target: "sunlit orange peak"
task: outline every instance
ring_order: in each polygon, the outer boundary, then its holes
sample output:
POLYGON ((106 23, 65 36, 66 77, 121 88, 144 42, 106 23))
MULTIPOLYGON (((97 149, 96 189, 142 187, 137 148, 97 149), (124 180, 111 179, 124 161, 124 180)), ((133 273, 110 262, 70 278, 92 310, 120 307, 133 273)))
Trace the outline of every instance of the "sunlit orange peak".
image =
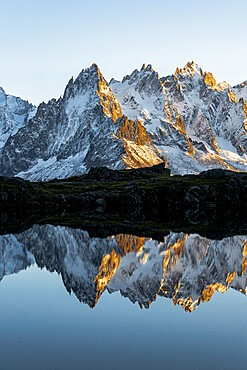
POLYGON ((175 72, 175 76, 177 76, 177 74, 185 75, 186 74, 190 76, 191 77, 193 77, 195 73, 197 73, 201 75, 199 76, 203 76, 203 72, 201 68, 193 61, 191 62, 187 62, 187 63, 184 68, 181 69, 177 68, 175 72))

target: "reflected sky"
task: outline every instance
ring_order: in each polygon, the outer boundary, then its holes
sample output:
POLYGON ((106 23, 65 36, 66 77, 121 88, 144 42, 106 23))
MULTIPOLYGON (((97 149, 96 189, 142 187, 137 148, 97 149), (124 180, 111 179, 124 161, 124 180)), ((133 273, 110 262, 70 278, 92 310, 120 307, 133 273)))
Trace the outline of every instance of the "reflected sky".
MULTIPOLYGON (((31 368, 46 369, 112 369, 139 368, 148 369, 205 368, 244 369, 247 358, 245 349, 247 327, 246 314, 246 296, 233 289, 229 289, 223 294, 216 290, 212 296, 210 302, 202 304, 190 314, 183 309, 181 305, 174 306, 173 300, 158 295, 155 301, 146 309, 140 309, 138 303, 132 304, 129 298, 124 298, 117 289, 111 295, 105 289, 93 310, 86 304, 81 303, 73 292, 69 295, 60 276, 65 272, 49 272, 46 267, 40 269, 35 262, 25 269, 5 275, 0 283, 0 334, 0 369, 26 369, 31 368)), ((243 244, 236 249, 237 241, 245 239, 234 237, 235 239, 231 246, 224 245, 225 254, 222 254, 219 240, 214 248, 214 261, 209 253, 209 266, 213 267, 213 272, 220 263, 214 263, 220 255, 229 268, 231 263, 238 273, 237 256, 242 247, 241 264, 243 266, 243 244), (230 249, 229 254, 225 252, 230 249)), ((46 247, 37 238, 37 230, 32 230, 33 235, 36 235, 36 245, 28 246, 30 255, 25 254, 24 260, 32 260, 31 254, 38 256, 38 264, 44 263, 44 255, 39 251, 46 247)), ((87 254, 93 264, 101 266, 102 258, 110 253, 109 244, 114 238, 107 238, 108 243, 98 245, 102 252, 101 261, 89 254, 97 245, 90 239, 90 247, 87 254)), ((68 243, 69 229, 65 228, 58 239, 58 231, 55 227, 56 233, 49 232, 49 240, 54 242, 54 234, 60 244, 56 246, 61 250, 68 243)), ((57 254, 53 262, 66 260, 68 250, 64 251, 62 260, 53 242, 48 248, 57 254)), ((13 262, 14 253, 8 254, 5 243, 5 254, 3 254, 3 239, 1 239, 2 254, 0 262, 7 261, 7 256, 11 256, 13 262)), ((186 248, 186 244, 176 263, 187 255, 188 262, 188 253, 192 248, 191 242, 186 248)), ((122 260, 135 252, 126 253, 122 250, 120 265, 122 260)), ((159 254, 171 249, 171 241, 159 254)), ((139 256, 143 262, 144 253, 148 253, 145 248, 139 256)), ((18 266, 21 267, 21 253, 19 249, 18 266)), ((116 253, 120 253, 115 244, 116 253)), ((19 242, 23 235, 19 234, 19 242)), ((53 258, 49 254, 49 261, 53 258)), ((45 236, 44 229, 41 235, 45 236)), ((29 230, 29 241, 31 235, 29 230)))

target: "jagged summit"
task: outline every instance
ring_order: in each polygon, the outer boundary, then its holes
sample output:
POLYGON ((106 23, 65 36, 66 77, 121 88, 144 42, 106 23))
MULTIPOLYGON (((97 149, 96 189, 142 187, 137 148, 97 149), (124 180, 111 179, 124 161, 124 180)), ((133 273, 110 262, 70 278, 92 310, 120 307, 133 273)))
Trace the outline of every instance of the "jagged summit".
POLYGON ((181 75, 186 75, 190 77, 192 77, 196 74, 197 74, 202 77, 204 73, 203 72, 201 68, 193 61, 191 62, 187 62, 187 63, 184 67, 180 69, 177 66, 174 76, 181 75))
POLYGON ((154 71, 151 64, 148 64, 147 66, 144 64, 143 63, 141 70, 142 72, 144 70, 153 72, 154 71))
POLYGON ((154 70, 151 64, 148 64, 147 66, 144 64, 143 64, 140 70, 136 69, 129 75, 124 76, 122 80, 122 84, 123 83, 126 81, 128 81, 129 84, 133 83, 137 78, 140 78, 140 76, 147 76, 151 73, 153 72, 154 73, 157 75, 158 75, 158 73, 154 71, 154 70))
POLYGON ((213 90, 222 91, 226 89, 231 90, 230 85, 225 81, 218 83, 211 72, 203 71, 203 70, 198 64, 193 61, 189 62, 187 62, 185 66, 181 69, 177 67, 175 72, 174 75, 162 78, 163 83, 170 82, 174 79, 177 83, 179 87, 180 91, 182 89, 182 85, 181 84, 183 83, 184 79, 189 78, 193 80, 195 84, 204 83, 207 87, 208 88, 213 90))
POLYGON ((69 81, 65 89, 64 96, 65 99, 69 98, 70 94, 83 93, 86 91, 89 91, 89 89, 98 90, 100 83, 105 80, 104 79, 101 73, 99 68, 96 64, 92 64, 89 68, 83 69, 75 79, 72 77, 69 81))
POLYGON ((81 71, 76 79, 76 80, 80 81, 81 80, 89 79, 91 81, 99 80, 100 77, 102 77, 102 75, 98 66, 96 63, 93 63, 91 66, 85 69, 81 69, 83 70, 81 71))
POLYGON ((104 78, 98 66, 95 63, 87 69, 83 69, 75 80, 72 76, 66 87, 63 97, 64 102, 68 102, 69 109, 76 109, 76 113, 82 112, 91 108, 98 106, 102 108, 105 115, 111 118, 115 122, 118 118, 122 116, 121 108, 117 100, 113 94, 108 84, 104 78))
POLYGON ((162 80, 166 83, 167 82, 171 82, 172 80, 176 81, 179 85, 179 86, 181 90, 181 84, 188 78, 193 81, 194 85, 195 84, 201 83, 199 81, 203 82, 204 83, 210 88, 214 90, 222 90, 223 86, 225 88, 225 84, 221 84, 221 87, 218 85, 212 73, 210 72, 204 72, 200 66, 199 68, 199 65, 193 61, 189 62, 187 62, 185 66, 181 69, 177 67, 175 71, 174 75, 168 76, 167 78, 163 76, 162 80))

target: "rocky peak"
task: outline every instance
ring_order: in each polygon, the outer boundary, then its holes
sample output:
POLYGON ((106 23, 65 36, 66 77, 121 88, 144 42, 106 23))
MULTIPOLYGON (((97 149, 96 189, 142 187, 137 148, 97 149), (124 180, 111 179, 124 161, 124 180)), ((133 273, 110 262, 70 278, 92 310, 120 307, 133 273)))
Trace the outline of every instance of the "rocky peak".
POLYGON ((104 112, 107 116, 112 118, 114 122, 122 115, 121 108, 117 100, 113 94, 109 86, 100 71, 99 67, 95 63, 90 67, 81 71, 81 72, 75 80, 72 77, 66 87, 63 99, 66 100, 71 100, 77 101, 77 105, 80 106, 81 111, 81 106, 85 106, 85 100, 87 103, 87 107, 92 106, 96 104, 100 104, 103 108, 104 112))
MULTIPOLYGON (((139 83, 137 82, 144 79, 149 79, 149 81, 151 76, 151 79, 158 79, 159 81, 159 76, 157 72, 154 71, 151 64, 148 64, 147 66, 144 64, 143 64, 140 70, 136 69, 129 75, 127 75, 122 79, 122 83, 123 83, 128 80, 128 84, 131 85, 135 83, 135 84, 139 83)), ((114 80, 113 84, 115 82, 114 80)))
POLYGON ((129 75, 124 76, 122 80, 122 83, 126 82, 124 81, 129 81, 129 85, 136 81, 136 80, 140 74, 141 76, 143 72, 154 72, 154 71, 151 64, 148 64, 147 66, 144 64, 143 64, 140 70, 136 69, 129 75))
POLYGON ((175 72, 174 79, 175 77, 179 78, 179 76, 187 76, 192 77, 196 74, 200 76, 201 77, 203 76, 203 72, 201 68, 193 61, 191 62, 187 62, 187 63, 184 68, 180 69, 179 70, 178 66, 175 72))
POLYGON ((166 77, 162 77, 161 80, 165 88, 171 91, 174 96, 175 94, 179 101, 183 99, 181 94, 184 90, 186 91, 190 91, 195 89, 196 86, 197 90, 203 82, 203 77, 204 73, 202 69, 193 61, 189 62, 181 69, 177 67, 174 75, 170 75, 166 77))
POLYGON ((185 88, 190 87, 194 89, 196 87, 202 88, 202 85, 208 89, 213 90, 222 91, 230 87, 225 81, 221 83, 217 84, 216 80, 211 72, 205 72, 193 61, 187 63, 184 67, 180 69, 177 67, 175 74, 162 79, 163 82, 169 86, 173 80, 181 92, 185 88))
POLYGON ((187 84, 188 84, 187 79, 188 78, 189 78, 194 81, 193 82, 193 86, 196 85, 205 86, 207 89, 219 91, 219 92, 228 89, 229 95, 230 100, 236 101, 236 98, 232 95, 234 95, 231 89, 229 84, 225 81, 220 83, 218 83, 211 72, 204 71, 193 61, 187 63, 184 68, 181 69, 177 68, 174 75, 174 79, 175 81, 179 81, 181 89, 183 86, 183 82, 187 84))
POLYGON ((131 84, 131 81, 136 80, 134 79, 138 76, 139 72, 136 68, 130 75, 127 75, 123 77, 122 82, 123 84, 125 81, 129 81, 129 84, 131 84))
POLYGON ((207 105, 213 96, 216 99, 218 99, 220 95, 218 93, 224 92, 224 99, 226 98, 229 102, 233 101, 237 104, 238 100, 235 94, 235 89, 231 89, 230 85, 226 81, 219 83, 217 83, 212 73, 210 72, 205 72, 193 61, 187 63, 184 68, 181 69, 177 68, 174 75, 167 76, 161 79, 168 95, 172 97, 179 101, 185 101, 192 103, 199 100, 204 99, 207 105))
POLYGON ((100 80, 104 79, 103 78, 97 65, 93 64, 92 66, 86 69, 83 69, 75 80, 74 79, 73 77, 70 79, 65 89, 64 96, 65 100, 73 96, 83 93, 92 89, 95 90, 93 91, 98 90, 99 86, 100 80))
POLYGON ((157 72, 153 70, 153 69, 150 63, 146 67, 144 63, 142 67, 139 72, 137 69, 133 71, 131 75, 127 76, 123 79, 123 82, 128 80, 128 85, 135 85, 135 90, 138 91, 143 99, 145 95, 149 97, 152 95, 156 95, 160 93, 162 91, 163 87, 162 88, 162 83, 157 72))
POLYGON ((148 71, 154 72, 152 71, 154 71, 151 64, 148 64, 147 66, 144 64, 143 63, 141 70, 141 71, 145 71, 143 70, 148 71))

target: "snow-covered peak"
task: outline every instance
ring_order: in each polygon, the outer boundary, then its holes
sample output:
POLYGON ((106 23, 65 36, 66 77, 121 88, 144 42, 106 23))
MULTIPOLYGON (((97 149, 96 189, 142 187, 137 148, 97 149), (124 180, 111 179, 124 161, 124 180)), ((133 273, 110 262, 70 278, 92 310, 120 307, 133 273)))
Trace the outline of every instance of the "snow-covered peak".
MULTIPOLYGON (((153 83, 157 84, 157 81, 160 89, 161 87, 161 81, 160 81, 158 73, 153 69, 151 64, 146 65, 144 63, 140 70, 136 69, 129 75, 127 75, 122 79, 122 83, 124 83, 127 81, 128 85, 135 85, 135 90, 139 90, 140 93, 143 90, 147 90, 143 92, 148 94, 148 87, 149 87, 149 94, 150 92, 155 93, 155 90, 150 90, 154 87, 153 83)), ((111 83, 117 83, 115 81, 111 81, 111 83)))
POLYGON ((95 63, 92 66, 86 69, 83 69, 76 79, 74 81, 73 76, 66 87, 63 98, 66 101, 72 101, 73 106, 77 105, 77 110, 82 112, 84 110, 94 106, 97 104, 101 104, 106 115, 107 116, 112 118, 114 122, 120 117, 122 116, 121 108, 117 100, 113 94, 111 89, 104 78, 99 68, 95 63))
POLYGON ((201 67, 193 61, 189 62, 181 69, 177 67, 174 75, 161 78, 165 85, 169 86, 172 82, 176 84, 181 91, 189 85, 194 88, 196 87, 199 88, 204 85, 208 89, 216 90, 221 91, 227 88, 229 88, 229 84, 225 81, 221 83, 217 84, 216 80, 211 72, 203 71, 201 67))
POLYGON ((163 95, 163 85, 161 81, 157 72, 153 70, 152 66, 150 64, 146 67, 144 64, 140 70, 134 70, 131 74, 124 77, 122 81, 123 82, 111 81, 110 86, 114 94, 118 100, 121 106, 123 114, 125 114, 129 119, 134 120, 138 120, 146 122, 150 122, 152 112, 156 110, 154 103, 159 96, 163 95))
POLYGON ((64 96, 65 100, 66 99, 77 94, 83 94, 87 91, 92 90, 95 92, 99 87, 100 80, 104 80, 102 75, 97 65, 95 64, 94 64, 88 68, 82 70, 76 78, 75 80, 72 76, 65 89, 64 96))
POLYGON ((15 135, 21 127, 25 126, 29 119, 35 115, 36 111, 36 107, 31 104, 27 101, 21 99, 21 98, 6 94, 3 88, 0 86, 0 150, 4 146, 8 139, 10 135, 15 135))

